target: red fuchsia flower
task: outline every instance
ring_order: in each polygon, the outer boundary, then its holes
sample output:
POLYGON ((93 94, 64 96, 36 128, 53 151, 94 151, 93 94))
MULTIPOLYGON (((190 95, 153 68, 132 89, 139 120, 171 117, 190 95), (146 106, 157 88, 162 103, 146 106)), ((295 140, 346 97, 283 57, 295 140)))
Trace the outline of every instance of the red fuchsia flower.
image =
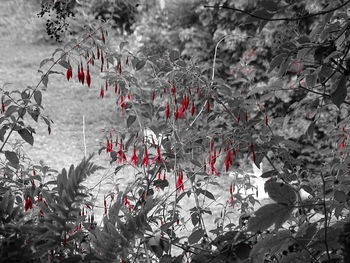
POLYGON ((128 65, 128 62, 129 60, 127 55, 125 62, 126 65, 128 65))
POLYGON ((87 66, 86 81, 86 82, 88 86, 89 88, 91 84, 91 79, 90 72, 88 64, 87 66))
POLYGON ((37 195, 37 202, 41 202, 42 200, 41 194, 39 192, 37 195))
POLYGON ((143 166, 144 164, 147 168, 149 164, 149 160, 148 151, 146 147, 145 150, 144 155, 142 160, 143 166))
POLYGON ((120 102, 119 103, 121 107, 123 112, 124 112, 126 104, 125 103, 125 97, 124 96, 120 96, 120 102))
POLYGON ((100 97, 103 98, 104 98, 104 91, 103 87, 101 87, 100 92, 100 97))
POLYGON ((154 90, 151 95, 152 102, 153 101, 154 101, 156 97, 156 94, 154 90))
POLYGON ((104 201, 104 213, 107 214, 107 203, 105 198, 104 201))
POLYGON ((231 182, 230 189, 230 194, 232 197, 235 190, 233 185, 232 184, 231 182))
POLYGON ((174 82, 171 89, 172 96, 173 95, 176 93, 176 87, 174 82))
POLYGON ((133 154, 130 160, 130 162, 134 164, 136 167, 138 160, 138 156, 137 158, 136 149, 137 151, 136 147, 134 147, 133 152, 133 154))
POLYGON ((185 109, 183 105, 181 105, 178 110, 178 116, 179 118, 183 118, 184 117, 184 113, 185 109))
POLYGON ((126 155, 125 154, 122 149, 123 149, 122 145, 119 150, 118 149, 117 153, 119 156, 117 161, 120 163, 127 161, 126 155))
POLYGON ((168 119, 170 114, 170 108, 167 102, 166 106, 165 115, 166 119, 168 119))
POLYGON ((117 84, 115 86, 114 92, 115 91, 116 94, 118 92, 118 88, 119 88, 117 84))
POLYGON ((252 144, 250 144, 250 150, 252 154, 252 159, 255 164, 256 157, 254 149, 254 145, 252 144))
POLYGON ((132 95, 133 94, 129 93, 127 95, 128 100, 131 100, 132 99, 132 95))
POLYGON ((195 114, 195 106, 194 102, 192 102, 191 111, 191 115, 194 116, 195 114))
POLYGON ((108 83, 106 79, 105 86, 105 90, 108 91, 108 83))
POLYGON ((97 48, 97 59, 100 59, 100 51, 98 47, 97 48))
POLYGON ((32 201, 29 196, 27 197, 26 197, 25 201, 25 205, 24 207, 25 211, 26 211, 33 208, 33 204, 32 201))
POLYGON ((174 113, 174 118, 176 121, 179 117, 179 111, 177 107, 176 110, 174 113))
POLYGON ((85 79, 85 75, 83 65, 81 61, 81 82, 84 86, 85 79))
POLYGON ((104 56, 102 50, 101 51, 101 57, 100 55, 101 59, 101 63, 103 66, 104 62, 104 56))
POLYGON ((68 68, 66 72, 66 77, 68 81, 72 78, 72 68, 68 68))
POLYGON ((269 126, 268 125, 268 116, 266 114, 265 119, 265 125, 269 126))
POLYGON ((187 96, 186 95, 182 98, 181 105, 184 109, 184 110, 188 110, 187 109, 189 105, 189 100, 187 96))
POLYGON ((101 37, 102 40, 105 45, 105 36, 103 31, 100 32, 102 32, 101 37))
POLYGON ((345 147, 345 140, 342 140, 341 144, 339 145, 338 150, 339 150, 345 147))
POLYGON ((158 172, 157 177, 158 180, 162 179, 161 178, 161 174, 162 173, 158 172))
POLYGON ((107 139, 106 144, 106 152, 112 152, 113 146, 113 144, 108 140, 110 139, 107 139))
POLYGON ((229 166, 233 164, 233 161, 231 151, 229 148, 227 151, 227 154, 224 161, 225 167, 225 168, 226 173, 229 169, 229 166))
POLYGON ((184 191, 183 174, 183 172, 182 171, 177 173, 176 188, 179 193, 181 190, 184 191))
POLYGON ((157 153, 156 157, 151 161, 153 162, 157 161, 159 163, 162 161, 161 152, 159 147, 157 147, 157 153))
POLYGON ((208 99, 206 102, 206 110, 209 114, 211 106, 210 103, 210 102, 208 99))

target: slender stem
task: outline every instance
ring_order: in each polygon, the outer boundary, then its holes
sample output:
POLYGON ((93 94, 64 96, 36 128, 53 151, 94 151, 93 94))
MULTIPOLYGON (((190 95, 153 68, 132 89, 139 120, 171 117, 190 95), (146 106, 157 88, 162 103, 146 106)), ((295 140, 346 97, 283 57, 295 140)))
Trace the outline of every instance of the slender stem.
MULTIPOLYGON (((293 18, 286 17, 278 18, 269 18, 256 15, 244 10, 222 5, 220 6, 214 6, 204 5, 204 8, 211 8, 218 9, 222 8, 223 9, 227 9, 242 13, 243 13, 254 18, 255 18, 266 21, 295 21, 304 20, 313 17, 327 14, 337 10, 345 6, 350 3, 350 0, 349 0, 344 3, 336 7, 326 10, 315 13, 313 13, 306 15, 293 18)), ((274 14, 270 15, 273 16, 273 15, 274 14)))
POLYGON ((323 204, 325 216, 324 221, 324 237, 325 241, 324 241, 326 249, 327 256, 328 258, 329 263, 331 260, 328 243, 328 239, 327 241, 328 235, 327 231, 328 227, 328 215, 326 203, 326 183, 322 173, 321 174, 322 183, 323 193, 323 204))

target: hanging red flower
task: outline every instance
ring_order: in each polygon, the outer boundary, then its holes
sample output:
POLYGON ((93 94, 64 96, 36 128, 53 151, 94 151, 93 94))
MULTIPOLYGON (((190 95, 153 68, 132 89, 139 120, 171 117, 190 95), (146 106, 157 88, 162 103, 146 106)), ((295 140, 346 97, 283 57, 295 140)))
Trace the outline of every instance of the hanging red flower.
POLYGON ((105 36, 103 31, 102 29, 101 38, 102 40, 105 45, 105 36))
POLYGON ((133 154, 130 160, 130 162, 134 164, 136 167, 138 159, 136 152, 137 148, 136 150, 136 147, 134 147, 133 152, 133 154))
POLYGON ((147 168, 149 164, 149 160, 148 151, 146 147, 145 150, 144 155, 142 160, 143 166, 144 164, 147 168))
POLYGON ((231 151, 232 150, 228 149, 227 152, 224 162, 225 166, 225 171, 227 172, 229 170, 229 166, 233 164, 233 161, 231 151))
POLYGON ((154 158, 152 162, 153 162, 157 161, 158 163, 162 161, 161 152, 159 147, 157 147, 157 154, 155 158, 154 158))
POLYGON ((72 78, 72 68, 68 68, 66 72, 66 77, 68 81, 72 78))
POLYGON ((195 114, 195 106, 194 102, 192 102, 191 111, 191 115, 194 116, 195 114))
POLYGON ((33 204, 32 201, 29 196, 27 197, 26 197, 25 201, 25 205, 24 207, 25 211, 26 211, 33 208, 33 204))
POLYGON ((86 81, 86 82, 88 86, 89 88, 91 84, 91 79, 90 72, 88 64, 87 66, 86 81))
POLYGON ((177 173, 176 188, 179 193, 181 190, 184 191, 183 173, 182 171, 177 173))
POLYGON ((256 157, 254 149, 254 145, 252 144, 250 144, 250 150, 252 154, 252 159, 255 164, 256 158, 256 157))
POLYGON ((103 87, 101 87, 100 92, 100 97, 103 98, 104 96, 104 91, 103 87))

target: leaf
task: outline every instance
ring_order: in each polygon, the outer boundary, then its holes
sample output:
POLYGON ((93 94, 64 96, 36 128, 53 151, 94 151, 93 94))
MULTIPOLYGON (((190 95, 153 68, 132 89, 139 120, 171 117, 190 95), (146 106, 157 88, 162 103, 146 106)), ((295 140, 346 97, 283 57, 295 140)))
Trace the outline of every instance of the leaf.
POLYGON ((339 108, 340 106, 344 101, 347 95, 347 90, 346 85, 347 81, 347 77, 346 75, 342 75, 341 79, 333 85, 334 92, 331 95, 332 102, 339 108))
POLYGON ((11 151, 5 151, 5 156, 8 161, 12 164, 16 166, 19 164, 19 160, 16 153, 11 151))
POLYGON ((54 59, 52 58, 47 58, 43 60, 40 62, 39 68, 40 67, 41 68, 42 67, 47 63, 51 61, 54 62, 54 59))
POLYGON ((271 171, 264 172, 261 176, 263 178, 269 178, 275 176, 279 175, 277 174, 279 173, 275 170, 271 170, 271 171))
POLYGON ((173 62, 180 58, 180 53, 178 51, 174 50, 172 50, 169 55, 169 57, 171 61, 172 62, 173 62))
POLYGON ((169 186, 169 184, 167 180, 163 180, 160 179, 156 180, 155 180, 153 184, 154 184, 155 187, 158 187, 162 189, 163 191, 164 189, 164 188, 169 186))
POLYGON ((290 186, 286 184, 272 181, 266 181, 264 190, 268 193, 269 197, 278 203, 288 205, 293 205, 296 200, 296 194, 293 188, 290 186))
POLYGON ((41 105, 42 101, 42 95, 40 91, 38 90, 37 89, 34 93, 34 98, 37 104, 40 105, 41 105))
POLYGON ((255 216, 250 218, 248 222, 248 231, 255 232, 259 231, 263 231, 265 230, 274 224, 275 224, 275 229, 279 229, 282 225, 289 217, 294 208, 293 207, 289 207, 285 205, 273 203, 274 204, 269 204, 264 206, 260 208, 255 212, 255 216))
POLYGON ((309 74, 311 75, 307 75, 306 78, 306 84, 309 89, 311 89, 315 86, 317 78, 317 75, 315 74, 309 74))
POLYGON ((267 10, 273 12, 277 11, 277 8, 278 6, 276 2, 272 0, 264 0, 261 2, 261 6, 267 10))
POLYGON ((293 241, 291 237, 290 232, 287 230, 284 230, 277 232, 277 234, 271 234, 267 235, 264 239, 258 241, 258 243, 254 245, 250 253, 250 258, 252 259, 252 263, 259 263, 264 262, 264 258, 266 253, 271 252, 272 248, 275 251, 282 246, 289 246, 293 241))
POLYGON ((198 229, 191 233, 191 234, 188 238, 189 245, 190 244, 194 244, 198 242, 204 235, 204 233, 205 233, 203 229, 198 229))
POLYGON ((338 190, 334 192, 334 199, 339 202, 342 203, 347 201, 348 200, 348 196, 343 192, 345 191, 340 191, 338 190))
POLYGON ((68 62, 64 60, 60 60, 58 63, 63 67, 67 69, 70 69, 71 67, 71 66, 68 62))
POLYGON ((42 82, 45 87, 47 88, 48 80, 48 76, 46 73, 42 78, 42 82))
POLYGON ((198 189, 201 194, 202 194, 210 199, 215 200, 215 199, 214 195, 210 192, 206 190, 200 189, 198 189))
POLYGON ((136 116, 134 115, 130 115, 127 119, 127 126, 128 128, 133 124, 136 119, 136 116))
POLYGON ((141 60, 137 61, 137 62, 135 66, 135 68, 137 71, 140 70, 145 66, 146 62, 145 60, 141 60))
POLYGON ((28 143, 33 146, 34 140, 34 139, 31 133, 26 129, 21 129, 19 130, 18 131, 19 135, 28 143))
POLYGON ((273 58, 270 64, 270 67, 268 71, 269 73, 272 72, 273 69, 280 66, 283 61, 284 61, 287 56, 287 54, 286 53, 282 53, 278 55, 273 58))
POLYGON ((14 105, 12 105, 8 107, 5 113, 5 116, 8 117, 14 113, 14 112, 18 111, 19 107, 14 105))

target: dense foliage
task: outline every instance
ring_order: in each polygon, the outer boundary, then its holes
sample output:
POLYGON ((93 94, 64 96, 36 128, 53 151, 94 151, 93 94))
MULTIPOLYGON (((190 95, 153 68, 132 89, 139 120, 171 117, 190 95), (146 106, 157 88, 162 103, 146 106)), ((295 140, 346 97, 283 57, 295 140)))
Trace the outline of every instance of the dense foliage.
POLYGON ((4 262, 284 262, 349 262, 349 145, 347 85, 350 72, 349 53, 349 1, 282 1, 266 0, 256 1, 209 1, 204 8, 201 1, 166 1, 167 8, 147 10, 135 23, 134 39, 140 40, 137 52, 131 42, 119 41, 117 50, 112 50, 113 36, 104 24, 94 21, 82 26, 81 40, 72 40, 41 63, 40 68, 48 67, 37 86, 11 92, 3 90, 0 138, 3 143, 0 149, 4 154, 2 166, 3 176, 0 182, 1 258, 4 262), (104 214, 102 227, 95 224, 93 209, 99 205, 89 202, 88 193, 82 185, 84 179, 101 168, 91 163, 91 158, 84 159, 78 166, 56 173, 45 166, 27 164, 23 160, 21 151, 9 139, 16 132, 26 143, 33 144, 35 130, 24 122, 27 114, 36 121, 42 119, 51 131, 51 120, 41 115, 42 103, 41 86, 47 86, 50 74, 60 74, 63 68, 67 81, 77 80, 83 85, 99 90, 102 100, 106 93, 115 93, 117 110, 125 121, 105 135, 106 144, 99 152, 107 152, 117 176, 121 176, 124 166, 131 166, 136 179, 128 187, 106 196, 103 204, 104 214), (245 170, 248 163, 264 167, 265 189, 270 199, 267 204, 258 205, 258 192, 245 170), (244 194, 253 187, 254 194, 244 194), (50 173, 51 181, 43 180, 50 173))

